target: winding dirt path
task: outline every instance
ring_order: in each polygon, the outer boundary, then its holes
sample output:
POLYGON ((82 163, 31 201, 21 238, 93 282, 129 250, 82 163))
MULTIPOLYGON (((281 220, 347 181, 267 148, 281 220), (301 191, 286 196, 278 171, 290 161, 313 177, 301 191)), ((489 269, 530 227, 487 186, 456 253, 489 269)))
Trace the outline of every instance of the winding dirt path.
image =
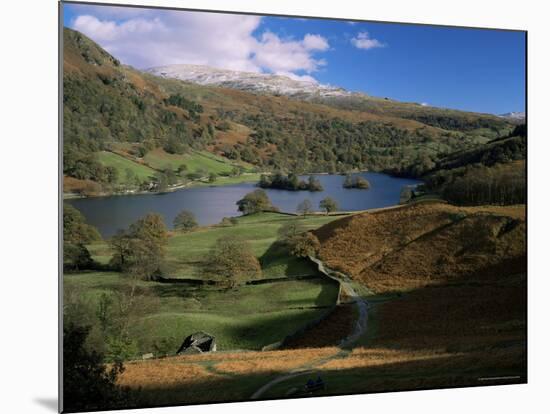
MULTIPOLYGON (((369 303, 358 294, 354 288, 351 279, 346 275, 328 268, 321 260, 310 256, 309 259, 317 265, 320 272, 340 283, 341 288, 338 302, 343 294, 352 299, 358 310, 358 317, 356 323, 352 332, 341 340, 338 346, 341 348, 347 348, 351 346, 362 336, 366 333, 367 329, 369 303)), ((285 374, 280 375, 264 385, 254 392, 250 398, 253 400, 259 399, 270 389, 274 386, 289 379, 299 376, 314 372, 315 367, 332 360, 341 358, 349 352, 342 350, 342 352, 327 358, 322 359, 322 361, 316 361, 312 364, 304 364, 302 367, 294 369, 285 374)))

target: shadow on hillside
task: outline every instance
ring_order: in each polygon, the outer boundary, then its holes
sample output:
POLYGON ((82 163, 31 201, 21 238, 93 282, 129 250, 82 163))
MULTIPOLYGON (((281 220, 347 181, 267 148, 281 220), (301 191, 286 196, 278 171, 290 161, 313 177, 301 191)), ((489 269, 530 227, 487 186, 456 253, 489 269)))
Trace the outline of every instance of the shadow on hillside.
POLYGON ((239 338, 239 342, 245 344, 249 344, 245 349, 257 349, 259 343, 263 346, 278 342, 290 335, 301 329, 306 325, 316 320, 330 309, 324 308, 318 309, 306 309, 299 311, 294 311, 290 312, 284 309, 277 311, 259 314, 257 318, 251 318, 247 324, 240 323, 229 326, 225 326, 228 336, 239 338))
MULTIPOLYGON (((369 346, 399 349, 433 350, 437 349, 449 352, 464 352, 505 348, 520 343, 526 344, 527 304, 527 280, 525 274, 525 257, 515 260, 505 261, 501 265, 487 267, 472 275, 452 280, 445 284, 435 284, 390 297, 382 301, 370 300, 367 335, 369 346)), ((333 334, 350 316, 342 307, 340 314, 326 319, 317 326, 307 330, 293 341, 291 348, 319 346, 326 346, 332 343, 323 342, 322 338, 333 338, 332 344, 338 343, 333 334)), ((367 337, 359 339, 361 344, 367 343, 367 337)))
MULTIPOLYGON (((503 358, 500 354, 438 355, 421 360, 384 363, 376 360, 370 366, 356 367, 347 367, 343 359, 332 360, 324 369, 311 370, 275 385, 260 396, 260 400, 359 394, 442 388, 526 383, 526 361, 522 352, 518 351, 517 358, 503 358), (304 391, 305 384, 310 379, 316 379, 319 375, 326 385, 326 389, 309 394, 304 391)), ((263 372, 233 373, 222 376, 197 377, 189 382, 184 382, 180 385, 154 386, 143 387, 139 392, 139 403, 136 407, 146 408, 173 405, 249 401, 252 394, 267 383, 281 375, 287 374, 288 370, 272 370, 266 365, 263 372)))
POLYGON ((306 260, 292 256, 285 245, 279 241, 274 241, 269 247, 263 255, 259 259, 263 269, 268 268, 270 265, 285 264, 285 271, 279 276, 293 276, 314 275, 319 273, 313 264, 306 260))

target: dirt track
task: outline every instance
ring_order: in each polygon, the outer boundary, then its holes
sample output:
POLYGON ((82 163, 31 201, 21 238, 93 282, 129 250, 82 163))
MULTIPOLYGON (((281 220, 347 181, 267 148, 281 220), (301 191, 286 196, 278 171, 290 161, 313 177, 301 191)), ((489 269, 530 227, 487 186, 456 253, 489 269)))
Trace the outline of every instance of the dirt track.
MULTIPOLYGON (((339 344, 339 348, 347 348, 351 346, 362 336, 366 333, 368 318, 368 310, 369 306, 368 302, 359 295, 355 290, 349 277, 342 273, 333 270, 326 267, 322 261, 313 257, 309 257, 311 261, 317 264, 319 271, 329 277, 338 281, 341 285, 340 297, 343 294, 353 300, 358 310, 358 317, 353 331, 347 336, 343 338, 339 344)), ((250 398, 253 400, 260 399, 263 394, 275 385, 298 376, 313 372, 316 366, 334 359, 340 358, 348 352, 343 351, 335 355, 312 364, 306 364, 285 374, 278 376, 255 391, 250 398)))

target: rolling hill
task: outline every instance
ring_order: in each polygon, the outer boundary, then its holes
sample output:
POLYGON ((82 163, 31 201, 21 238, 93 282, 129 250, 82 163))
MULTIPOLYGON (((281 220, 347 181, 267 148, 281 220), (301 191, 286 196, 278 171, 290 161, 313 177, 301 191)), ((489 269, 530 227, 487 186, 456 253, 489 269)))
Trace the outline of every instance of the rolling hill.
MULTIPOLYGON (((402 169, 422 159, 436 160, 440 155, 472 148, 510 133, 514 124, 495 116, 428 107, 337 90, 329 93, 308 93, 308 86, 293 84, 293 96, 286 96, 263 86, 287 81, 263 75, 264 83, 249 82, 241 88, 228 81, 193 83, 170 78, 167 72, 158 72, 161 76, 139 71, 122 64, 90 39, 78 32, 65 28, 64 33, 64 72, 63 76, 64 122, 64 173, 74 188, 79 183, 96 183, 105 192, 137 180, 126 180, 126 171, 113 172, 98 156, 102 151, 114 152, 133 162, 147 165, 148 154, 165 152, 165 159, 208 151, 232 167, 255 168, 262 171, 333 172, 355 169, 383 170, 402 169), (256 84, 261 90, 251 90, 250 84, 256 84)), ((193 80, 204 79, 204 68, 194 68, 200 73, 193 80)), ((148 165, 160 173, 164 173, 164 165, 148 165)), ((165 164, 173 171, 176 163, 171 160, 165 164)), ((214 172, 207 164, 203 169, 206 174, 214 172)), ((138 186, 152 187, 142 180, 138 186)), ((243 80, 243 74, 236 73, 237 78, 243 80)))
POLYGON ((507 136, 501 137, 471 149, 463 150, 441 156, 433 165, 416 165, 416 174, 422 176, 425 181, 424 187, 427 191, 439 193, 443 198, 456 204, 470 205, 491 204, 514 204, 525 203, 527 198, 526 160, 527 154, 527 132, 524 124, 520 124, 507 136))
POLYGON ((427 202, 407 205, 378 212, 359 214, 327 224, 315 232, 322 244, 320 256, 330 266, 343 271, 362 281, 371 289, 379 293, 420 288, 488 274, 499 275, 499 270, 506 269, 506 273, 520 272, 525 263, 525 206, 458 207, 441 203, 427 202))
MULTIPOLYGON (((452 353, 450 365, 435 364, 428 372, 442 372, 449 382, 454 374, 457 381, 476 370, 487 370, 492 376, 509 375, 511 381, 524 381, 526 373, 526 310, 527 290, 526 205, 500 207, 494 206, 466 207, 461 208, 441 203, 424 202, 371 213, 358 214, 332 222, 314 231, 321 243, 320 257, 330 266, 348 274, 355 280, 376 293, 370 298, 369 323, 374 331, 368 343, 369 348, 384 348, 428 352, 435 356, 439 351, 452 353)), ((341 369, 346 369, 346 364, 340 364, 341 369)), ((361 362, 357 359, 350 367, 361 362)))
POLYGON ((286 96, 302 101, 315 102, 347 110, 358 110, 375 114, 400 117, 400 118, 417 120, 425 124, 451 130, 470 131, 482 128, 492 129, 495 133, 508 127, 504 119, 509 121, 522 119, 522 113, 513 113, 505 114, 499 117, 493 115, 472 113, 442 108, 438 108, 420 104, 399 102, 388 98, 378 98, 362 93, 349 91, 339 87, 312 82, 292 79, 285 76, 270 74, 244 72, 220 69, 199 65, 177 64, 151 68, 147 72, 161 77, 181 80, 202 85, 215 86, 240 90, 257 94, 279 95, 286 96))

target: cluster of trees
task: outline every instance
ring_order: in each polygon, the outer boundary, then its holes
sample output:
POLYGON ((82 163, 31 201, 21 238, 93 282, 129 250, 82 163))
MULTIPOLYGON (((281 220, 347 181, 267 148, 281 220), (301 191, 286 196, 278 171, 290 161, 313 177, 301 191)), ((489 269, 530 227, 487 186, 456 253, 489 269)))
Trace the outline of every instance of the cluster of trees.
POLYGON ((196 121, 199 121, 198 114, 203 113, 203 106, 194 101, 190 100, 186 98, 180 94, 173 94, 168 98, 164 100, 165 104, 179 107, 188 111, 191 118, 196 121))
POLYGON ((218 147, 221 153, 226 157, 233 160, 241 160, 252 164, 259 165, 263 164, 262 157, 259 150, 255 147, 249 144, 236 143, 235 145, 223 144, 218 147))
POLYGON ((132 224, 127 230, 122 230, 110 239, 109 243, 114 255, 109 263, 112 267, 124 273, 136 276, 146 280, 152 280, 161 273, 161 268, 165 255, 168 236, 168 232, 162 217, 158 214, 154 213, 150 213, 132 224))
POLYGON ((467 113, 461 111, 432 107, 420 107, 419 105, 415 107, 409 104, 404 105, 386 98, 383 100, 379 100, 354 96, 350 96, 346 98, 341 97, 335 98, 317 98, 317 102, 333 106, 340 109, 351 110, 356 110, 383 115, 388 115, 396 117, 415 120, 428 125, 449 130, 464 131, 470 131, 482 128, 486 128, 498 132, 508 129, 509 125, 505 120, 495 116, 467 113))
POLYGON ((491 166, 500 163, 505 163, 518 160, 525 159, 527 150, 527 141, 526 137, 518 136, 501 138, 469 150, 457 152, 443 157, 437 161, 436 170, 443 170, 441 169, 449 170, 475 164, 480 164, 486 166, 491 166))
POLYGON ((347 188, 368 189, 370 188, 370 184, 369 181, 364 178, 360 176, 352 176, 351 174, 347 174, 342 187, 347 188))
POLYGON ((526 136, 526 129, 525 125, 519 125, 509 134, 493 140, 484 145, 479 145, 473 148, 459 150, 449 154, 443 153, 438 156, 434 154, 429 154, 424 151, 418 154, 416 158, 410 163, 402 163, 398 166, 386 171, 397 176, 422 177, 434 175, 444 170, 451 170, 471 165, 479 164, 486 166, 492 166, 498 163, 505 163, 513 161, 525 159, 527 147, 526 136))
POLYGON ((260 178, 259 186, 263 188, 270 188, 287 190, 292 191, 323 191, 323 188, 320 182, 315 176, 311 175, 308 178, 307 182, 299 179, 297 175, 293 173, 289 173, 287 176, 277 171, 275 174, 271 175, 262 174, 260 178))
POLYGON ((94 264, 86 245, 93 242, 101 240, 101 237, 96 228, 86 223, 84 216, 75 208, 69 204, 65 203, 63 207, 63 265, 65 270, 71 270, 76 271, 89 268, 94 264))
POLYGON ((63 407, 66 412, 92 411, 110 408, 128 408, 135 404, 135 398, 128 389, 117 385, 117 379, 124 370, 123 365, 119 360, 107 366, 104 362, 103 355, 94 350, 90 350, 85 344, 91 328, 65 323, 63 327, 63 407))
MULTIPOLYGON (((330 197, 326 197, 319 202, 319 208, 324 211, 327 215, 332 212, 338 211, 338 205, 337 201, 330 197)), ((296 210, 298 214, 305 216, 313 212, 313 206, 310 200, 307 199, 298 204, 296 210)))
MULTIPOLYGON (((418 148, 423 147, 428 154, 435 156, 439 151, 450 152, 475 145, 475 137, 459 132, 444 132, 426 127, 412 128, 398 126, 394 124, 371 121, 354 122, 344 119, 303 111, 292 111, 288 114, 274 114, 266 109, 259 113, 243 113, 235 111, 222 114, 256 131, 250 135, 248 145, 268 153, 269 155, 252 162, 272 170, 290 170, 299 174, 310 172, 326 171, 331 173, 348 171, 352 169, 366 169, 378 171, 402 168, 414 162, 418 154, 418 148), (432 143, 436 145, 425 145, 432 143)), ((466 129, 469 124, 465 121, 464 125, 466 129)), ((507 125, 504 121, 499 128, 507 125)), ((489 116, 489 122, 493 122, 489 116)))
POLYGON ((258 189, 245 195, 242 199, 237 201, 238 210, 245 215, 252 214, 264 211, 279 211, 271 202, 265 191, 258 189))
POLYGON ((507 204, 524 203, 526 199, 526 177, 525 173, 526 143, 526 129, 524 125, 518 125, 510 135, 496 139, 486 144, 470 150, 457 152, 441 158, 436 162, 436 166, 430 169, 423 177, 425 183, 423 187, 426 191, 439 193, 446 199, 456 204, 474 205, 479 204, 507 204))
MULTIPOLYGON (((245 215, 266 211, 278 211, 278 208, 273 205, 270 200, 265 191, 260 189, 258 189, 245 195, 242 199, 237 201, 238 209, 241 212, 245 215)), ((327 196, 319 202, 319 208, 327 214, 338 210, 338 202, 332 198, 327 196)), ((300 214, 305 216, 313 211, 313 205, 309 199, 306 199, 298 204, 296 211, 300 214)))
POLYGON ((496 117, 471 115, 467 114, 461 114, 457 111, 447 111, 439 109, 435 111, 419 111, 405 112, 401 113, 401 117, 418 121, 431 126, 448 130, 461 131, 470 131, 478 129, 485 128, 492 130, 497 133, 504 129, 508 126, 505 121, 496 117))
POLYGON ((92 180, 102 184, 115 184, 119 178, 117 169, 111 166, 104 166, 98 159, 96 153, 84 151, 69 143, 64 148, 64 174, 82 180, 92 180))
POLYGON ((502 205, 521 204, 526 202, 527 192, 527 183, 525 171, 525 164, 521 163, 496 164, 490 167, 479 164, 466 167, 459 172, 454 170, 440 187, 440 192, 444 198, 456 204, 469 205, 497 204, 502 205))

